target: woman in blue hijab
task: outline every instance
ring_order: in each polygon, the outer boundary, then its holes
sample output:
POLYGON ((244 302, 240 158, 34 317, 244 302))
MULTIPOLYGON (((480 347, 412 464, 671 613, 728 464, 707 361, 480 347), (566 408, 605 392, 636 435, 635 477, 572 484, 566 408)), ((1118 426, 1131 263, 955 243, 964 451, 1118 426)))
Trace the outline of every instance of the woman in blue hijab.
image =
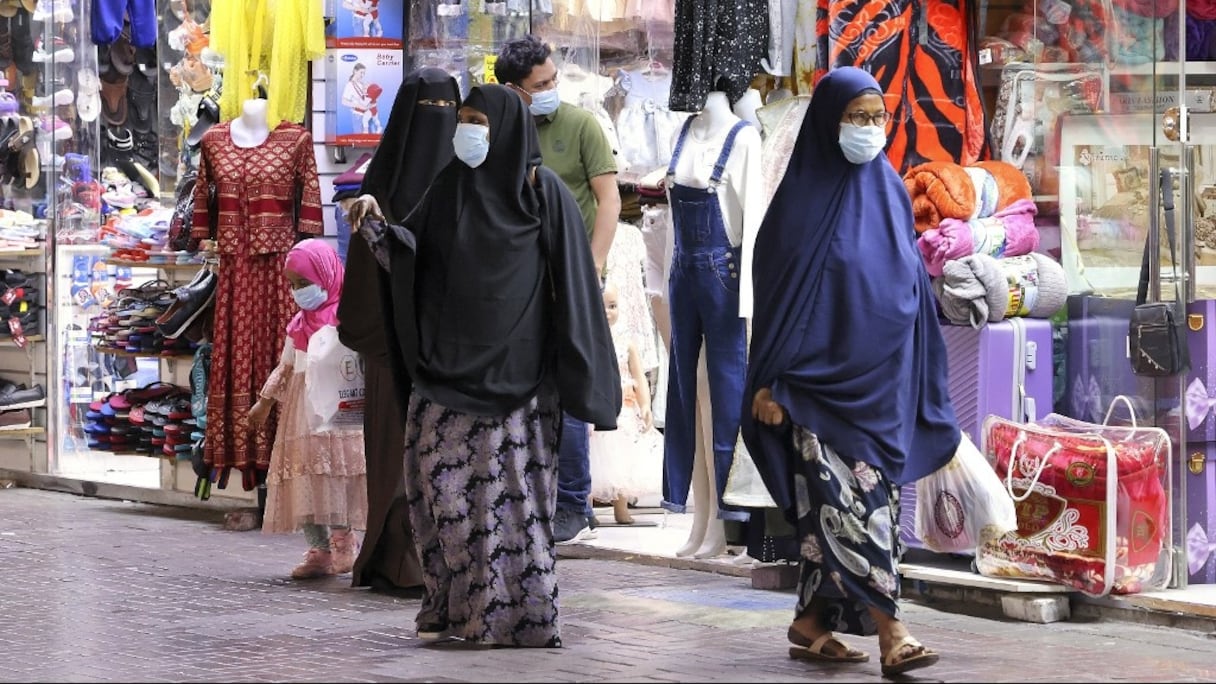
POLYGON ((788 166, 756 238, 754 257, 755 310, 742 434, 770 492, 798 530, 802 554, 796 617, 788 632, 791 658, 836 662, 865 662, 869 656, 842 643, 832 632, 879 636, 884 676, 932 665, 939 657, 912 637, 899 618, 898 486, 936 471, 952 458, 961 436, 947 392, 945 351, 928 276, 916 248, 913 215, 905 186, 885 155, 887 113, 877 81, 862 69, 843 67, 830 72, 817 86, 788 166))

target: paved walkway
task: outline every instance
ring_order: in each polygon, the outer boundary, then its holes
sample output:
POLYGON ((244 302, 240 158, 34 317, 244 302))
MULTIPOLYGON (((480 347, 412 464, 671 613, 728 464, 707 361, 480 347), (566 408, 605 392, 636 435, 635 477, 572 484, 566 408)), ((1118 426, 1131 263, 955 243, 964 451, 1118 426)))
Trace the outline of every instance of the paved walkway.
MULTIPOLYGON (((11 681, 536 681, 881 681, 874 638, 850 640, 876 655, 868 665, 832 669, 787 659, 785 634, 794 601, 791 593, 754 590, 743 578, 615 561, 563 559, 560 563, 564 649, 545 650, 470 650, 457 646, 420 646, 411 629, 417 603, 348 588, 346 577, 317 582, 292 582, 285 575, 304 550, 302 538, 223 531, 215 514, 20 489, 0 490, 0 680, 11 681)), ((1216 640, 1203 634, 1120 623, 1064 623, 1036 625, 945 612, 907 602, 905 617, 921 640, 942 652, 942 661, 916 681, 1211 681, 1216 679, 1216 640)))

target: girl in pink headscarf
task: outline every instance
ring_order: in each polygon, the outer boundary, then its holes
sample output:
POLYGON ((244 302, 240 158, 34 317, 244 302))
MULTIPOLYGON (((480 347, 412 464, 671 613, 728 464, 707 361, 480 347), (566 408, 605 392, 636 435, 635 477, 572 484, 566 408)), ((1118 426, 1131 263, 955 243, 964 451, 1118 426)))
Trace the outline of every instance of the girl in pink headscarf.
POLYGON ((310 239, 298 243, 286 256, 285 274, 300 309, 287 325, 287 337, 280 363, 269 377, 249 415, 250 428, 256 429, 265 422, 275 403, 279 403, 280 416, 266 483, 268 495, 262 531, 270 533, 289 533, 302 529, 310 546, 303 562, 291 571, 294 579, 309 579, 350 572, 358 549, 353 529, 365 529, 367 504, 363 437, 359 425, 323 428, 319 433, 311 424, 306 378, 321 377, 326 371, 316 372, 316 359, 307 375, 310 342, 320 331, 337 326, 337 309, 342 291, 344 268, 336 251, 324 240, 310 239))

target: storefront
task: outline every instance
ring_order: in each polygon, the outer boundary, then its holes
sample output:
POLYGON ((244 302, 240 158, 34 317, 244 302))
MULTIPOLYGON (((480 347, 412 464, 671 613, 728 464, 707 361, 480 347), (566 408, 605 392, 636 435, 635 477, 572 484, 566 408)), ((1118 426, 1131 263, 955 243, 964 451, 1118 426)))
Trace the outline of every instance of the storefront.
MULTIPOLYGON (((645 274, 631 306, 643 312, 650 338, 643 351, 661 417, 666 360, 662 274, 667 225, 664 192, 655 188, 667 170, 681 125, 700 107, 672 106, 673 73, 719 55, 676 54, 679 3, 673 0, 500 2, 332 0, 297 29, 263 16, 268 46, 294 51, 286 71, 225 68, 226 50, 251 50, 208 20, 225 2, 159 1, 159 32, 150 36, 146 16, 111 26, 92 26, 88 2, 0 2, 0 23, 10 27, 13 55, 0 90, 0 134, 13 150, 0 158, 0 261, 5 279, 9 339, 0 340, 0 379, 26 387, 0 390, 0 472, 41 487, 90 482, 129 497, 193 503, 199 479, 191 462, 203 416, 190 372, 202 363, 205 333, 182 323, 170 338, 154 323, 172 303, 171 288, 200 281, 210 267, 191 251, 188 215, 173 217, 199 165, 199 137, 211 124, 239 116, 242 101, 288 81, 308 92, 292 102, 309 134, 324 235, 337 238, 341 219, 332 201, 335 179, 375 147, 403 74, 422 65, 444 68, 467 88, 493 80, 494 58, 503 42, 532 32, 554 46, 561 100, 592 111, 614 149, 623 201, 621 239, 637 245, 645 274)), ((1033 392, 1022 385, 1007 418, 1031 421, 1052 412, 1099 423, 1117 394, 1131 397, 1139 421, 1164 427, 1174 447, 1167 474, 1171 504, 1159 534, 1172 550, 1160 561, 1172 587, 1216 583, 1216 419, 1210 394, 1216 287, 1216 137, 1216 47, 1210 46, 1216 15, 1197 2, 913 2, 893 17, 854 17, 849 2, 753 2, 768 10, 764 40, 744 62, 755 77, 733 111, 762 130, 760 178, 748 212, 760 214, 786 160, 817 74, 844 63, 901 74, 883 81, 903 144, 889 152, 903 173, 928 160, 970 165, 982 158, 1009 162, 1030 183, 1036 250, 1063 267, 1068 302, 1050 316, 1052 354, 1038 347, 1033 392), (1146 241, 1162 267, 1148 269, 1148 299, 1185 299, 1192 366, 1184 375, 1158 379, 1132 374, 1127 341, 1146 241), (899 32, 908 37, 908 52, 874 49, 899 32), (1174 211, 1167 214, 1160 190, 1165 169, 1174 211), (851 31, 866 20, 882 31, 851 31)), ((729 534, 715 522, 670 554, 705 556, 723 552, 729 534)), ((254 501, 256 480, 210 489, 212 505, 254 501)), ((693 487, 699 515, 709 516, 717 499, 693 487)), ((960 387, 955 402, 974 413, 979 404, 960 387)), ((978 440, 982 415, 965 427, 978 440)), ((738 37, 760 35, 749 25, 738 37)))

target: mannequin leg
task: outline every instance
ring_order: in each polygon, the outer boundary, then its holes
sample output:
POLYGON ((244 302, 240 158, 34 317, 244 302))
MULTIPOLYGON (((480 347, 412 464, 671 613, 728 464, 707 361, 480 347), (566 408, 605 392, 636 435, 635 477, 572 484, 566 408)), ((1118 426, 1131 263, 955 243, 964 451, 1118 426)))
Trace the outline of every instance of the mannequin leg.
POLYGON ((703 481, 704 496, 696 499, 695 516, 704 518, 704 535, 697 549, 693 554, 695 558, 710 558, 720 555, 726 551, 726 539, 724 522, 718 517, 718 489, 715 474, 712 405, 709 386, 706 356, 706 351, 703 346, 699 359, 697 377, 698 396, 697 435, 697 458, 703 462, 705 477, 703 481))
POLYGON ((710 487, 705 452, 700 446, 702 440, 698 440, 698 447, 693 461, 691 489, 693 508, 693 523, 687 542, 675 551, 676 557, 688 557, 699 551, 706 535, 706 531, 710 520, 709 515, 710 502, 708 492, 710 487))
POLYGON ((687 557, 698 553, 701 549, 711 522, 716 519, 716 496, 712 494, 714 490, 707 463, 712 460, 707 455, 712 453, 712 423, 710 417, 708 387, 703 381, 706 374, 704 352, 699 357, 698 367, 695 421, 695 448, 691 474, 691 491, 693 507, 693 524, 687 542, 675 552, 678 557, 687 557), (711 507, 715 515, 711 518, 711 507))
MULTIPOLYGON (((713 452, 711 447, 703 451, 698 448, 698 454, 703 454, 701 458, 705 463, 705 478, 704 482, 708 506, 705 510, 706 526, 701 545, 693 555, 699 559, 716 557, 726 552, 726 537, 724 521, 719 518, 718 491, 716 484, 714 459, 710 456, 713 452)), ((712 447, 712 432, 711 421, 706 410, 701 422, 706 428, 702 433, 701 443, 712 447)), ((701 515, 702 506, 698 505, 697 516, 701 515)))

